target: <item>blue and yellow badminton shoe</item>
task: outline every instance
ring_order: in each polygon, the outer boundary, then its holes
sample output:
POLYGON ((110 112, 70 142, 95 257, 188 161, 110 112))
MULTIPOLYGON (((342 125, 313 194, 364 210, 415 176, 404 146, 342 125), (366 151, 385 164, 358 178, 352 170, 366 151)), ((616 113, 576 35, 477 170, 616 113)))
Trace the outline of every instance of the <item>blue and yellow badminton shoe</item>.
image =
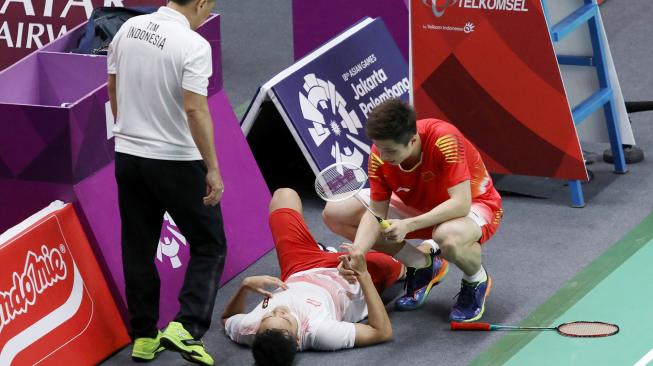
POLYGON ((407 268, 406 281, 406 293, 396 301, 395 306, 397 310, 404 311, 414 310, 422 306, 425 302, 432 288, 441 282, 448 272, 448 262, 440 257, 432 250, 429 256, 430 261, 429 265, 423 268, 417 269, 410 267, 407 268))
POLYGON ((485 310, 485 301, 490 292, 492 285, 492 280, 488 274, 485 281, 471 283, 464 280, 462 280, 461 288, 457 295, 457 300, 452 309, 450 316, 450 320, 458 322, 470 322, 480 320, 485 310))

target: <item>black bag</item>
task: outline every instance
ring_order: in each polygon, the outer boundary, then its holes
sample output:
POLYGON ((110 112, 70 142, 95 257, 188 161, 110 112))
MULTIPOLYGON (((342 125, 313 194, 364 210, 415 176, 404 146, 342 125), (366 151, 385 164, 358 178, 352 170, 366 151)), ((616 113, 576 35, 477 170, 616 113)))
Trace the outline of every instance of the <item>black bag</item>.
POLYGON ((71 51, 72 53, 87 54, 106 55, 110 43, 124 22, 130 18, 135 16, 152 13, 158 9, 157 7, 138 7, 134 8, 116 7, 99 7, 94 9, 89 19, 85 30, 80 40, 77 48, 71 51))

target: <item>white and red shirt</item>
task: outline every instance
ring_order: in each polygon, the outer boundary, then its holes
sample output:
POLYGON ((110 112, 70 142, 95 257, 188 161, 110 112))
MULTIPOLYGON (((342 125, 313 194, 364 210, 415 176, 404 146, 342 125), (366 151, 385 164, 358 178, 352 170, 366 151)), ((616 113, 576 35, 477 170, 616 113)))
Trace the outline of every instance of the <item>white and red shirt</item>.
POLYGON ((278 289, 269 300, 265 309, 263 301, 248 313, 235 315, 227 319, 225 326, 225 333, 234 341, 241 344, 252 345, 262 317, 277 306, 287 305, 297 319, 299 325, 298 334, 300 350, 314 349, 319 350, 334 350, 354 347, 355 339, 355 327, 353 323, 361 321, 367 317, 367 306, 359 283, 350 284, 339 275, 336 268, 316 268, 291 275, 285 282, 290 287, 286 290, 278 289))

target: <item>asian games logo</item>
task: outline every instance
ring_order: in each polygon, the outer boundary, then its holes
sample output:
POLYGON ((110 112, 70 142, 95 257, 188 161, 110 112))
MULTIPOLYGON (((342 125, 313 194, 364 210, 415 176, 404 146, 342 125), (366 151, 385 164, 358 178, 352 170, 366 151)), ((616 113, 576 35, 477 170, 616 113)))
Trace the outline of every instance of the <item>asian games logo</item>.
POLYGON ((370 146, 359 138, 364 135, 363 126, 354 110, 348 110, 346 101, 336 89, 331 81, 318 79, 313 73, 304 76, 303 88, 305 93, 299 92, 299 100, 303 117, 312 125, 307 129, 313 141, 318 148, 327 149, 336 162, 347 162, 361 167, 370 151, 370 146))
POLYGON ((164 256, 169 258, 172 268, 176 269, 182 266, 182 263, 178 256, 181 245, 186 246, 187 242, 185 238, 178 229, 170 214, 166 212, 164 216, 164 225, 161 232, 161 236, 158 244, 156 256, 158 261, 162 263, 164 262, 164 256))
POLYGON ((430 7, 433 13, 437 17, 442 17, 447 9, 447 8, 456 4, 459 0, 422 0, 422 4, 430 7))

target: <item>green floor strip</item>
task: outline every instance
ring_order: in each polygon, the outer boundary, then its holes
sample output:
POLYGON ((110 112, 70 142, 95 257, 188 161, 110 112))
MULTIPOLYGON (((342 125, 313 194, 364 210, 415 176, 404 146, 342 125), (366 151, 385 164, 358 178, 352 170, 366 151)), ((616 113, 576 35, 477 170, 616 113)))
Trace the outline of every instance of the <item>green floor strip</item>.
MULTIPOLYGON (((650 241, 653 240, 653 213, 646 218, 635 228, 584 269, 564 286, 560 290, 525 319, 519 325, 548 325, 557 319, 594 288, 623 263, 650 241)), ((536 337, 539 333, 533 332, 526 333, 507 333, 485 352, 475 359, 470 365, 476 366, 483 365, 499 365, 503 364, 536 337)))
POLYGON ((517 366, 526 365, 533 366, 546 365, 567 366, 604 365, 608 366, 619 365, 633 365, 653 348, 653 314, 650 310, 651 293, 653 293, 653 283, 649 279, 653 278, 653 268, 650 264, 653 257, 653 239, 621 265, 567 311, 552 322, 557 324, 575 320, 598 320, 619 325, 620 331, 617 335, 610 337, 590 339, 562 337, 554 332, 542 332, 506 362, 505 366, 517 366))

